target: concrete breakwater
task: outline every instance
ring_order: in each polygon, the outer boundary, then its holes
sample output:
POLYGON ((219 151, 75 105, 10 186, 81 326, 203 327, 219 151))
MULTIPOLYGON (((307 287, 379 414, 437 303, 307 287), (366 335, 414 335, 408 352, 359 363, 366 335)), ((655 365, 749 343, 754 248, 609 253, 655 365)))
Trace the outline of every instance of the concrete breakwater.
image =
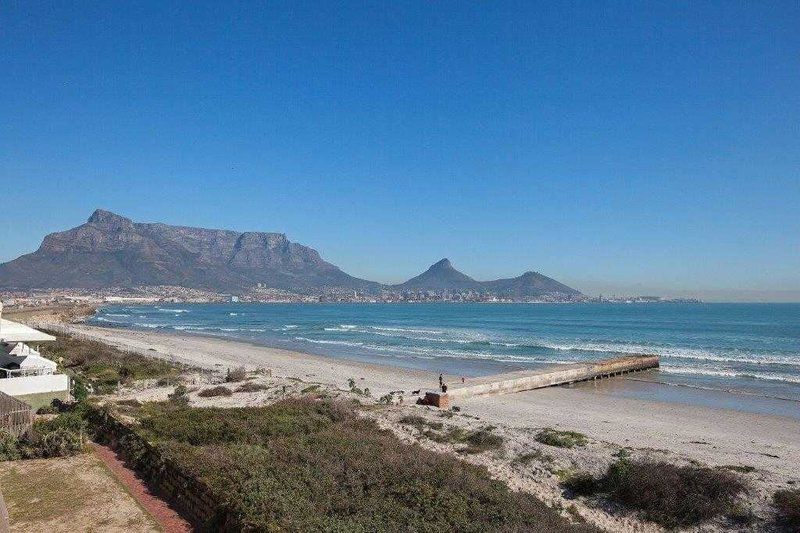
POLYGON ((556 365, 544 369, 520 371, 469 379, 462 383, 456 384, 449 388, 447 393, 429 392, 425 394, 425 403, 444 408, 448 408, 452 400, 482 395, 514 393, 577 382, 605 378, 659 367, 660 359, 658 355, 631 355, 594 362, 565 365, 556 365))

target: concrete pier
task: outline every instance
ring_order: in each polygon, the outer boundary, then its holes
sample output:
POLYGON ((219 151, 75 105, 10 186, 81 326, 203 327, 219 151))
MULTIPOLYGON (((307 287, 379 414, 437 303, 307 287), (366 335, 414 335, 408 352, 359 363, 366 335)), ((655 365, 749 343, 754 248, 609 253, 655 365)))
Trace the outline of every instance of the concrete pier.
POLYGON ((464 383, 458 383, 451 386, 446 394, 431 392, 426 393, 425 403, 445 408, 454 400, 473 396, 493 394, 505 394, 610 377, 659 367, 659 355, 631 355, 593 362, 564 365, 554 365, 544 369, 520 371, 490 376, 469 379, 464 383))

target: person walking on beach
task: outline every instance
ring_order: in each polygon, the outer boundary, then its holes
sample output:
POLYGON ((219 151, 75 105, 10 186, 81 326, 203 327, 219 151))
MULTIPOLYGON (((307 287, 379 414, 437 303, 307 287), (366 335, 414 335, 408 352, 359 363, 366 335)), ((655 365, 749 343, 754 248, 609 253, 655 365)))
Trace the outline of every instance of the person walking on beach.
POLYGON ((440 388, 443 384, 443 375, 441 372, 439 375, 439 382, 440 388))

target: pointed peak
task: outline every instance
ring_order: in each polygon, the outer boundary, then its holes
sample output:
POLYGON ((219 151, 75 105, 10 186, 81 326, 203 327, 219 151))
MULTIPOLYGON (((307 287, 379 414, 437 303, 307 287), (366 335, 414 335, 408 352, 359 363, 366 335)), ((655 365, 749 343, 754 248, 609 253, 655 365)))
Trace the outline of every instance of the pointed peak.
POLYGON ((129 224, 133 222, 129 219, 121 216, 109 211, 101 209, 96 209, 92 214, 87 221, 88 223, 111 224, 115 223, 118 224, 129 224))
POLYGON ((448 258, 444 258, 430 266, 430 269, 434 269, 453 268, 452 264, 448 258))

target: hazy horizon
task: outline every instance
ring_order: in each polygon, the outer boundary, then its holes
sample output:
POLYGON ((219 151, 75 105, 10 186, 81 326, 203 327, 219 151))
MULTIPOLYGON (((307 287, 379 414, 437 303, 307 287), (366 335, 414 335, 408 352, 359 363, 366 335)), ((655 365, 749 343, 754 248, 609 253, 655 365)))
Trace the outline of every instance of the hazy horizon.
POLYGON ((5 73, 0 79, 0 184, 7 213, 0 221, 0 262, 34 251, 45 234, 78 226, 98 206, 140 221, 241 230, 277 231, 318 250, 324 258, 354 276, 384 282, 404 281, 446 256, 463 272, 479 280, 509 277, 533 269, 589 294, 650 294, 736 300, 800 300, 800 67, 800 4, 785 2, 770 4, 605 4, 497 3, 489 10, 480 5, 394 3, 390 5, 196 4, 189 6, 144 2, 134 6, 11 3, 0 8, 0 53, 5 73))

